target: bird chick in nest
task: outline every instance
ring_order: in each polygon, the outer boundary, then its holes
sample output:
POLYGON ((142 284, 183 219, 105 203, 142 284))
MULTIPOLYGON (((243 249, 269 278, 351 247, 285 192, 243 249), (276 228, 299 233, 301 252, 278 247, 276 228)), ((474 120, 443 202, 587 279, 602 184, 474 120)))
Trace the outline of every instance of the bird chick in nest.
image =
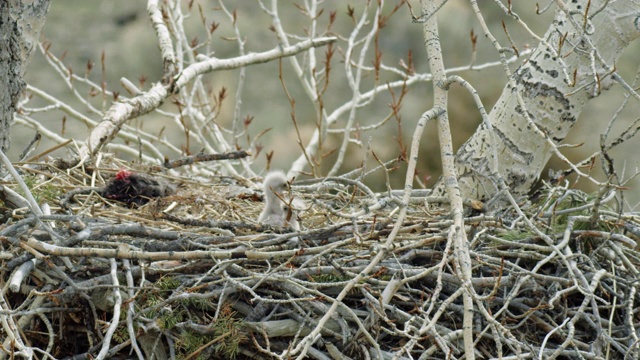
POLYGON ((288 204, 284 204, 282 207, 285 218, 284 222, 285 226, 295 231, 299 231, 301 230, 300 225, 298 221, 298 215, 297 211, 294 206, 292 206, 288 204))
POLYGON ((161 178, 151 176, 140 173, 135 173, 125 169, 121 169, 112 180, 107 183, 101 192, 103 197, 124 202, 128 204, 133 204, 142 205, 146 203, 151 199, 171 195, 176 192, 176 186, 161 178))
POLYGON ((266 176, 263 183, 265 206, 258 219, 258 222, 263 224, 282 228, 284 227, 296 230, 300 229, 297 219, 297 215, 294 210, 285 203, 284 192, 290 189, 289 183, 286 178, 285 174, 281 171, 273 171, 266 176))

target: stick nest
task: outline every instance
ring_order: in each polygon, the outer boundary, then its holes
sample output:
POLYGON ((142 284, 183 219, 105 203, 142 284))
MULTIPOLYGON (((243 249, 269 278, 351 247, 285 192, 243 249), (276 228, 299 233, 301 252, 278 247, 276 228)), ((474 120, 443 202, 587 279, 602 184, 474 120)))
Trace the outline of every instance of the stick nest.
MULTIPOLYGON (((10 208, 6 199, 0 233, 3 291, 0 335, 3 357, 30 354, 72 359, 95 358, 100 351, 109 358, 205 359, 214 358, 261 359, 303 357, 317 359, 452 359, 464 357, 463 334, 471 331, 476 358, 630 359, 638 357, 639 257, 635 244, 640 234, 639 216, 614 212, 600 198, 562 187, 552 188, 521 204, 522 214, 509 206, 490 214, 469 209, 465 229, 455 229, 446 205, 414 196, 394 240, 387 243, 399 213, 399 198, 388 193, 374 194, 358 181, 333 179, 293 183, 293 194, 306 202, 307 210, 299 214, 302 232, 267 227, 255 222, 263 206, 260 180, 224 177, 169 176, 155 173, 178 187, 173 195, 150 200, 145 205, 126 204, 101 197, 101 189, 123 165, 114 160, 98 168, 59 169, 47 163, 22 166, 22 176, 39 202, 49 204, 51 214, 35 218, 28 208, 10 208), (465 231, 472 264, 459 264, 452 231, 465 231), (472 293, 472 329, 462 328, 465 309, 462 293, 472 293), (463 282, 460 266, 472 266, 472 279, 463 282)), ((9 183, 4 185, 19 192, 17 184, 9 183)))

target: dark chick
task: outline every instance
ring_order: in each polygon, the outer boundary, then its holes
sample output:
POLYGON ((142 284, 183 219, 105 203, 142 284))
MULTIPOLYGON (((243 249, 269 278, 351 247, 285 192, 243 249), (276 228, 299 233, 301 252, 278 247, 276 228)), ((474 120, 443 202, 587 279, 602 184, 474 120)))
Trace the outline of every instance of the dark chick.
POLYGON ((128 170, 121 169, 112 180, 107 183, 102 191, 102 196, 109 199, 120 201, 130 204, 142 205, 147 203, 150 199, 167 196, 175 193, 177 187, 163 179, 154 177, 147 175, 138 173, 134 173, 128 170))

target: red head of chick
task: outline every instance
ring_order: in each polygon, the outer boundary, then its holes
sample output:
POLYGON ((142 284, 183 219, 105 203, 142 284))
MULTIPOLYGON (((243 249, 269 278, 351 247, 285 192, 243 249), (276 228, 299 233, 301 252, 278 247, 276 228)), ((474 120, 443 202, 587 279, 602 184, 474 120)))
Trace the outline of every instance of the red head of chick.
POLYGON ((129 170, 122 168, 117 172, 115 176, 115 180, 127 181, 127 180, 132 174, 133 173, 129 170))

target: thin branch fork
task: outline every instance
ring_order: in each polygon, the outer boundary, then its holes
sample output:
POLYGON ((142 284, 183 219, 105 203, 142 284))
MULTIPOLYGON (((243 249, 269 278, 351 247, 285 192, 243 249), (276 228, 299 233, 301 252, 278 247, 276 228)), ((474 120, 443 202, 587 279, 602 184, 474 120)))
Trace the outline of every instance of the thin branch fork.
MULTIPOLYGON (((451 214, 455 223, 451 227, 451 238, 458 268, 458 275, 463 283, 464 290, 461 294, 463 300, 464 312, 462 325, 465 359, 470 360, 475 359, 473 331, 472 332, 474 310, 471 281, 472 277, 471 262, 466 234, 463 230, 465 225, 463 215, 463 202, 454 161, 452 139, 447 112, 437 117, 438 125, 438 136, 440 143, 441 155, 443 170, 443 179, 448 197, 451 202, 451 214)), ((434 84, 434 107, 446 109, 448 104, 448 91, 437 85, 446 81, 446 75, 442 52, 439 39, 437 17, 434 15, 424 23, 423 30, 430 67, 432 71, 434 84)), ((436 5, 431 2, 422 0, 423 12, 427 14, 437 12, 436 5)))
POLYGON ((218 70, 227 70, 245 67, 250 65, 268 62, 276 59, 295 55, 311 48, 320 47, 337 41, 337 37, 320 37, 322 38, 309 39, 302 41, 294 45, 283 47, 278 47, 265 52, 249 54, 229 59, 225 59, 209 58, 203 55, 197 56, 200 61, 185 68, 177 77, 171 92, 176 93, 189 82, 199 75, 218 70))
POLYGON ((336 37, 325 37, 316 39, 309 39, 294 45, 285 47, 279 47, 265 52, 246 55, 230 59, 207 59, 191 65, 178 75, 173 84, 168 86, 158 82, 148 91, 128 100, 114 103, 105 115, 100 123, 94 128, 80 152, 80 158, 81 162, 93 156, 112 140, 128 120, 144 115, 158 108, 172 93, 176 93, 189 82, 199 75, 216 70, 226 70, 239 68, 254 64, 263 63, 276 59, 295 55, 311 48, 325 45, 337 41, 336 37))

